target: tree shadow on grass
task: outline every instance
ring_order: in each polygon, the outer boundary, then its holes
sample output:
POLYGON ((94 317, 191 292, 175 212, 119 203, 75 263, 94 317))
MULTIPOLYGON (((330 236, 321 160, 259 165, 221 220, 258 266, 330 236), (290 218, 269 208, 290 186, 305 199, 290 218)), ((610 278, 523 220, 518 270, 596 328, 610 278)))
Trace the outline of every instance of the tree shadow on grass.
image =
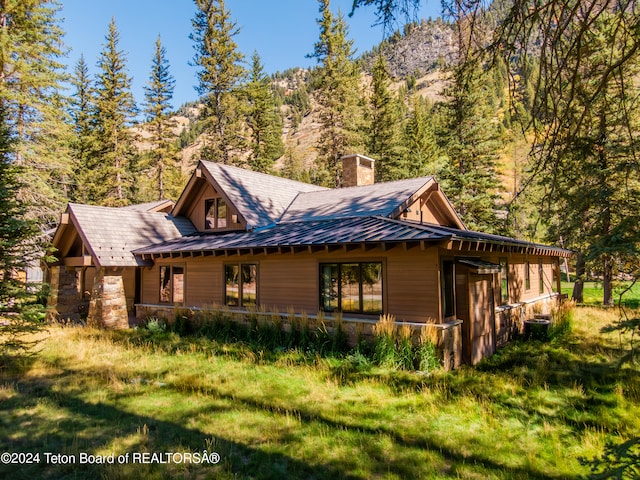
MULTIPOLYGON (((61 371, 60 375, 36 379, 34 385, 28 380, 22 380, 15 385, 14 392, 4 399, 0 407, 0 450, 12 452, 42 452, 40 463, 32 465, 12 465, 0 464, 0 476, 13 479, 108 478, 121 478, 129 473, 141 479, 141 474, 147 478, 189 477, 210 478, 235 478, 239 476, 249 478, 339 478, 352 479, 361 478, 332 465, 312 465, 286 455, 265 451, 225 438, 184 426, 190 420, 184 417, 181 422, 163 420, 150 415, 132 413, 103 402, 92 403, 60 390, 56 386, 65 373, 61 371), (221 455, 222 461, 217 465, 173 465, 157 464, 95 465, 78 463, 80 452, 105 455, 104 448, 114 441, 127 441, 126 437, 131 437, 126 445, 126 452, 201 452, 208 447, 221 455), (76 458, 76 464, 58 465, 44 461, 44 452, 70 454, 76 458), (46 407, 55 409, 60 413, 52 417, 50 412, 45 411, 46 407)), ((197 414, 215 415, 216 407, 209 406, 197 414)))

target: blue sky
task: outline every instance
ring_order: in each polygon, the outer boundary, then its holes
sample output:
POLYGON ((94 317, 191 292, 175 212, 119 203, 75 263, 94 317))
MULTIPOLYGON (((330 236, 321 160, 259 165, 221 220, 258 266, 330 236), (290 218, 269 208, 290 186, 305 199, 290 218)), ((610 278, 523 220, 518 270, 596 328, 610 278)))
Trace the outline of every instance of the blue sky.
MULTIPOLYGON (((156 37, 160 35, 169 60, 171 72, 176 81, 173 102, 174 108, 196 99, 196 68, 189 65, 194 53, 193 42, 188 38, 192 30, 191 21, 195 13, 195 6, 192 0, 59 0, 62 7, 60 15, 63 20, 62 26, 66 33, 65 42, 70 49, 68 61, 71 72, 82 53, 93 75, 97 70, 95 66, 104 44, 109 22, 114 17, 120 36, 120 49, 126 53, 128 72, 133 79, 132 88, 137 102, 142 102, 144 95, 143 87, 148 80, 156 37)), ((298 66, 305 67, 315 65, 315 60, 304 57, 312 52, 319 33, 316 20, 319 16, 317 0, 226 0, 226 6, 241 32, 234 38, 240 50, 248 59, 255 50, 260 56, 268 74, 298 66)), ((352 18, 347 17, 353 0, 332 0, 331 7, 334 12, 342 11, 349 26, 350 34, 359 53, 366 51, 383 39, 382 26, 373 26, 375 18, 372 8, 358 9, 352 18)), ((419 13, 420 18, 436 17, 439 13, 440 1, 427 0, 419 13)))

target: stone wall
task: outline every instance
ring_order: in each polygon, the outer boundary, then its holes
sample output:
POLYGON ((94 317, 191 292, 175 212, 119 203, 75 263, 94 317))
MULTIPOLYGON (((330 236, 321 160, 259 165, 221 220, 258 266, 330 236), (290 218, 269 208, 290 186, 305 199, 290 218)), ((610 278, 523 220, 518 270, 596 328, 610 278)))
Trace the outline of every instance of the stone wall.
POLYGON ((102 268, 97 271, 94 279, 87 321, 101 327, 110 329, 125 328, 129 327, 129 321, 122 269, 108 269, 102 268))
POLYGON ((497 307, 495 313, 496 347, 500 347, 505 345, 523 333, 525 320, 534 318, 535 314, 550 314, 553 307, 560 298, 558 294, 546 295, 521 303, 497 307))
POLYGON ((47 304, 47 321, 64 321, 79 322, 84 319, 88 306, 88 298, 84 296, 79 285, 81 277, 80 270, 72 267, 58 266, 50 267, 50 292, 47 304))

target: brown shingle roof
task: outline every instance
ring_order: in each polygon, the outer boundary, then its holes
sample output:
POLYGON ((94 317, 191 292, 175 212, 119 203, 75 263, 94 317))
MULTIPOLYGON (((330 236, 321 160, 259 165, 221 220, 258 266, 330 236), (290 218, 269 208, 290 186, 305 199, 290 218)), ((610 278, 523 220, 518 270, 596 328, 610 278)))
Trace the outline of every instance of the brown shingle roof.
POLYGON ((68 211, 77 227, 79 233, 90 250, 99 266, 135 266, 141 263, 131 252, 135 249, 192 234, 196 231, 190 221, 185 218, 176 218, 167 214, 129 209, 105 207, 76 204, 69 204, 68 211))

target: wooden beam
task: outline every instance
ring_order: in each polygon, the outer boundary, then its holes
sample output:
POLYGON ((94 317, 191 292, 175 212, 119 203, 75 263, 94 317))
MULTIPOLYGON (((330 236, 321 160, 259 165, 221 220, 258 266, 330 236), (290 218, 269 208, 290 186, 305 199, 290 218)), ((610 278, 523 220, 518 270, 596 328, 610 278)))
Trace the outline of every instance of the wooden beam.
POLYGON ((93 260, 91 256, 85 255, 80 257, 67 257, 63 259, 63 264, 68 267, 78 267, 93 266, 93 260))

